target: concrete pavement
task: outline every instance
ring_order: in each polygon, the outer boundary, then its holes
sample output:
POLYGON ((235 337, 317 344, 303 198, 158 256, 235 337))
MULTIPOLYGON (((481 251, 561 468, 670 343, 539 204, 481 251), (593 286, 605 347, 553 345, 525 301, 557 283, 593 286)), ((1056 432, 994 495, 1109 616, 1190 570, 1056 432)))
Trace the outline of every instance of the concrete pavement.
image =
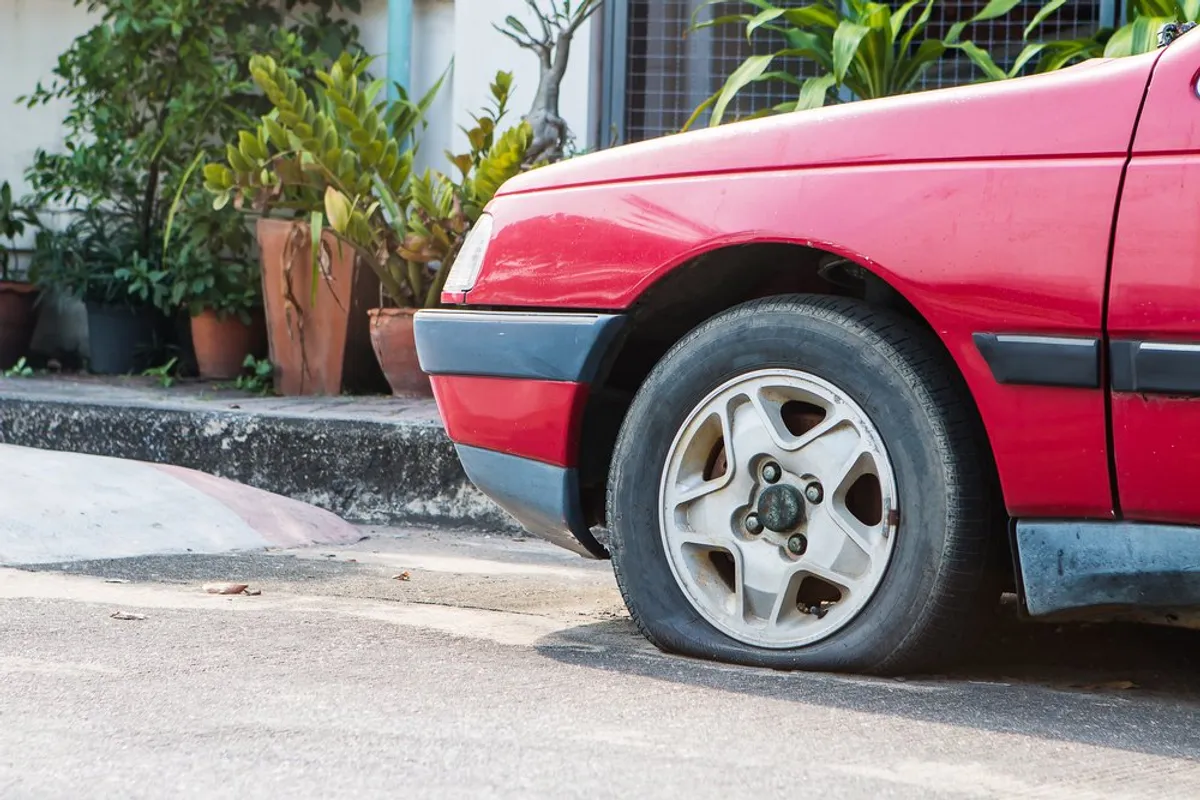
POLYGON ((1200 797, 1200 682, 1194 633, 1138 628, 1021 626, 1003 619, 988 650, 952 675, 886 680, 752 670, 679 659, 659 653, 639 636, 622 609, 608 568, 535 542, 430 531, 372 530, 368 539, 345 546, 213 556, 189 555, 78 562, 0 574, 0 798, 284 796, 291 798, 633 797, 1016 798, 1200 797), (213 597, 198 588, 209 580, 242 580, 264 590, 259 597, 213 597), (111 619, 116 609, 143 614, 140 622, 111 619))
POLYGON ((0 564, 22 564, 171 553, 216 553, 238 550, 352 542, 361 535, 335 515, 300 502, 187 469, 103 457, 0 445, 0 564))

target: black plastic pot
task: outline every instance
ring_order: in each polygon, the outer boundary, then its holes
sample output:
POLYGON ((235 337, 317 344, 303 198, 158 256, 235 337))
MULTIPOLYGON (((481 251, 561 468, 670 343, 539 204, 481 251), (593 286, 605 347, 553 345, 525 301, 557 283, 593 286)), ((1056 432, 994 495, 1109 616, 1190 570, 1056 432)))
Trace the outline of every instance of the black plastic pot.
POLYGON ((158 315, 151 309, 133 309, 123 306, 110 306, 87 303, 89 334, 89 371, 99 374, 125 374, 144 369, 153 356, 158 315))

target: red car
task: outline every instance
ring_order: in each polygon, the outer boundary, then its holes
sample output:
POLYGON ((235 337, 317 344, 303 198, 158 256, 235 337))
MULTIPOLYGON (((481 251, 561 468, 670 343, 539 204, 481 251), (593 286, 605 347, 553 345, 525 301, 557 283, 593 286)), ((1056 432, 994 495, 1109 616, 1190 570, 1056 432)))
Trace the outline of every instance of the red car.
POLYGON ((959 649, 1010 582, 1031 617, 1127 618, 1186 625, 1200 600, 1200 31, 1148 55, 1088 63, 1053 74, 846 105, 738 124, 621 147, 525 174, 505 185, 465 244, 443 296, 454 308, 417 314, 418 348, 448 430, 471 480, 536 534, 589 556, 610 557, 632 618, 655 645, 685 654, 776 668, 897 672, 930 666, 959 649))

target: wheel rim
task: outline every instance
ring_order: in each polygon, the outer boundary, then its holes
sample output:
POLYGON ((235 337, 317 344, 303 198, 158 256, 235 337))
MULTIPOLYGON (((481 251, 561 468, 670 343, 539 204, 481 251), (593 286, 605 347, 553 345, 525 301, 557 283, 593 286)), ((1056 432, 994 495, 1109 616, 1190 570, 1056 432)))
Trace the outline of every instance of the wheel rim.
POLYGON ((660 487, 660 527, 668 560, 676 579, 696 611, 716 627, 741 643, 768 648, 789 648, 815 643, 835 633, 859 613, 881 583, 895 546, 898 505, 893 469, 880 435, 864 411, 844 391, 811 374, 791 369, 768 369, 740 375, 711 392, 690 414, 671 444, 660 487))

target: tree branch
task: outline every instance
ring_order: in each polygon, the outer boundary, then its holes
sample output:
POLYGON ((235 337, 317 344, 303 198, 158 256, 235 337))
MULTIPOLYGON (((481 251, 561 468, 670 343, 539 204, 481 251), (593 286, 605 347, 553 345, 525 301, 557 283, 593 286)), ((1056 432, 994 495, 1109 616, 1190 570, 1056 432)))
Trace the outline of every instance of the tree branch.
POLYGON ((543 13, 535 0, 526 0, 526 3, 533 12, 541 27, 544 35, 544 41, 548 43, 553 41, 554 36, 548 19, 543 13))
POLYGON ((529 37, 525 37, 513 31, 498 25, 492 25, 496 30, 511 40, 523 49, 529 49, 540 55, 549 53, 549 44, 538 42, 529 37))
POLYGON ((584 4, 577 10, 575 18, 568 29, 569 33, 574 34, 602 5, 602 0, 585 0, 584 4))

